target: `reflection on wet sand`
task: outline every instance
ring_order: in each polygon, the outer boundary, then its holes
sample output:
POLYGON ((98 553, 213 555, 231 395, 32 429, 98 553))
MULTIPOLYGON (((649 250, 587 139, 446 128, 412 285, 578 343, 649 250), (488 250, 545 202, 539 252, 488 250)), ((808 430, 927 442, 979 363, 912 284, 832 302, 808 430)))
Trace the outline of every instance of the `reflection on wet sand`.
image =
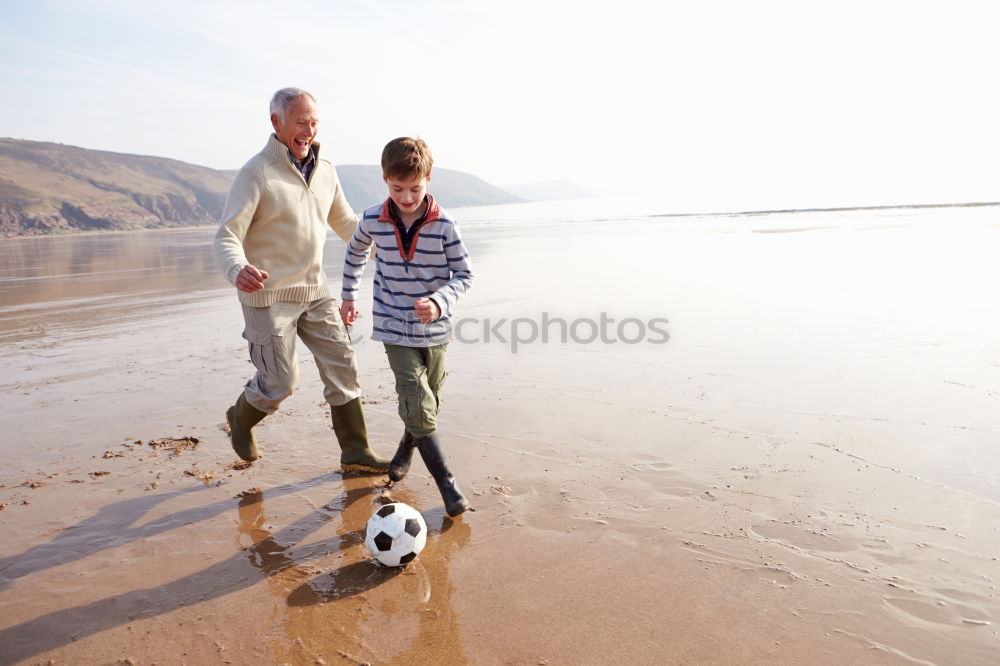
MULTIPOLYGON (((363 552, 364 529, 349 530, 328 541, 301 543, 320 524, 333 519, 329 511, 336 511, 342 524, 365 524, 373 509, 372 502, 360 501, 375 495, 378 501, 386 501, 368 480, 345 478, 346 491, 321 509, 280 532, 294 537, 295 542, 283 541, 268 530, 265 509, 265 492, 250 494, 239 501, 238 535, 241 543, 248 538, 251 544, 245 548, 251 564, 265 574, 269 591, 288 607, 281 616, 282 638, 273 642, 272 651, 276 658, 293 663, 308 663, 324 655, 378 655, 380 662, 392 660, 401 663, 453 663, 465 661, 457 616, 452 605, 453 587, 449 580, 447 553, 466 544, 472 531, 468 525, 437 512, 428 512, 429 543, 419 558, 403 569, 377 565, 363 552), (311 562, 330 553, 349 549, 354 551, 338 565, 322 573, 311 562), (412 632, 399 630, 411 626, 412 632)), ((415 501, 404 492, 398 492, 393 501, 415 501)))
MULTIPOLYGON (((198 303, 208 299, 231 298, 230 287, 222 277, 211 254, 212 227, 191 229, 10 239, 0 243, 0 342, 18 342, 70 330, 87 329, 132 321, 148 316, 161 316, 164 307, 198 303)), ((332 276, 339 274, 343 255, 343 243, 335 242, 326 247, 325 266, 332 276)))
MULTIPOLYGON (((237 553, 202 570, 157 587, 135 589, 84 605, 66 608, 0 630, 3 663, 14 663, 141 618, 145 620, 222 597, 257 583, 244 564, 264 575, 268 590, 285 610, 278 613, 283 638, 275 638, 271 650, 274 657, 300 664, 330 654, 380 654, 387 658, 462 659, 461 637, 451 599, 447 554, 467 542, 471 529, 436 512, 428 512, 430 541, 419 559, 406 568, 387 568, 373 562, 363 551, 363 529, 350 529, 345 526, 364 525, 385 489, 375 477, 344 477, 344 491, 324 505, 273 532, 267 523, 265 496, 279 497, 305 485, 297 484, 249 494, 237 500, 237 553), (388 623, 404 626, 411 622, 417 629, 409 643, 400 645, 379 631, 388 623), (309 538, 332 523, 340 525, 336 535, 316 541, 309 538), (330 556, 341 556, 340 565, 324 573, 319 563, 330 556)), ((188 490, 137 499, 112 506, 81 526, 83 532, 65 531, 80 543, 72 544, 60 537, 46 545, 2 562, 4 582, 86 556, 86 551, 120 546, 123 541, 149 537, 161 531, 213 516, 233 505, 231 500, 179 512, 146 524, 132 533, 117 523, 135 521, 155 505, 188 490), (118 536, 90 546, 98 534, 118 536)), ((415 500, 400 492, 397 501, 415 500)), ((318 485, 340 476, 309 482, 318 485)))
MULTIPOLYGON (((203 570, 157 587, 133 590, 81 606, 67 608, 0 630, 3 663, 12 663, 140 618, 150 618, 226 595, 255 583, 254 578, 247 575, 244 553, 240 552, 203 570)), ((78 560, 92 553, 210 517, 232 506, 232 500, 183 511, 155 520, 132 531, 127 527, 156 505, 195 488, 151 497, 141 497, 106 507, 94 518, 81 524, 79 532, 71 528, 46 545, 0 562, 0 573, 5 584, 34 572, 78 560)), ((263 572, 280 590, 288 576, 299 574, 306 563, 334 552, 361 544, 363 537, 355 530, 297 549, 290 546, 333 520, 342 508, 358 504, 365 508, 371 503, 358 501, 378 492, 375 478, 345 479, 346 492, 340 497, 283 528, 274 535, 263 529, 263 502, 260 493, 241 498, 237 506, 240 533, 251 535, 255 542, 249 549, 251 566, 263 572)), ((279 496, 307 487, 339 479, 338 474, 274 488, 272 494, 279 496)), ((298 584, 294 582, 287 585, 289 591, 298 584)))
POLYGON ((166 306, 189 303, 225 289, 227 285, 219 275, 207 245, 208 228, 167 232, 147 232, 16 239, 0 244, 0 342, 16 342, 52 336, 59 338, 67 332, 130 322, 146 316, 163 316, 158 310, 166 306))
POLYGON ((14 239, 0 244, 0 304, 7 306, 34 304, 71 299, 86 299, 130 292, 157 291, 180 291, 226 287, 225 281, 219 276, 207 242, 212 233, 207 228, 164 232, 145 232, 14 239))

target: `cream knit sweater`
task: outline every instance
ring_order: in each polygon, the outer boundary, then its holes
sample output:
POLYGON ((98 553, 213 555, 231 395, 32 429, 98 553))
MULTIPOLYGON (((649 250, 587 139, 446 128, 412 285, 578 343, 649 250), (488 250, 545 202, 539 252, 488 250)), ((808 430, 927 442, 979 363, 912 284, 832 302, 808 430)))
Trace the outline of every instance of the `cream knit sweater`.
POLYGON ((214 258, 229 282, 235 285, 236 276, 244 266, 251 264, 269 274, 264 289, 251 293, 238 291, 239 300, 248 306, 265 307, 277 302, 307 302, 330 295, 322 262, 328 226, 347 243, 351 238, 359 220, 347 201, 333 165, 327 160, 319 159, 317 143, 317 161, 308 184, 292 163, 287 147, 272 134, 263 150, 242 167, 233 182, 213 245, 214 258))

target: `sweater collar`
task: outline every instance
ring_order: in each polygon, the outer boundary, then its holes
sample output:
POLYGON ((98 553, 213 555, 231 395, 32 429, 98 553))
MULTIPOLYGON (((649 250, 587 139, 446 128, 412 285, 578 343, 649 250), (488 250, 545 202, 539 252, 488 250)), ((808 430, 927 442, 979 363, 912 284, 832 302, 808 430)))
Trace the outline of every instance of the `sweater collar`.
MULTIPOLYGON (((279 159, 287 161, 289 165, 294 166, 291 154, 287 146, 277 139, 276 135, 272 132, 265 147, 265 152, 279 159)), ((318 161, 320 153, 320 143, 314 141, 310 147, 313 157, 318 161)))
MULTIPOLYGON (((427 193, 426 196, 428 205, 427 210, 423 218, 423 223, 428 223, 436 220, 440 218, 440 209, 432 194, 427 193)), ((392 202, 391 198, 387 198, 382 206, 378 221, 383 222, 394 222, 392 211, 392 202)))

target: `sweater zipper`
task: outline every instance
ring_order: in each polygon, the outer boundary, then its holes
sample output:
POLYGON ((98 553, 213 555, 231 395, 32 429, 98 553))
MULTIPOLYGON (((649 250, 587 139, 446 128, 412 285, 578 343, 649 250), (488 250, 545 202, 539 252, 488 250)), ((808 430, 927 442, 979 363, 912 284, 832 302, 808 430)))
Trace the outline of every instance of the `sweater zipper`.
POLYGON ((404 272, 408 274, 409 273, 410 253, 415 253, 415 246, 418 241, 421 227, 426 223, 426 219, 419 222, 419 226, 414 230, 410 245, 410 252, 403 248, 402 237, 403 234, 398 232, 399 234, 398 242, 400 246, 400 252, 404 260, 404 272))

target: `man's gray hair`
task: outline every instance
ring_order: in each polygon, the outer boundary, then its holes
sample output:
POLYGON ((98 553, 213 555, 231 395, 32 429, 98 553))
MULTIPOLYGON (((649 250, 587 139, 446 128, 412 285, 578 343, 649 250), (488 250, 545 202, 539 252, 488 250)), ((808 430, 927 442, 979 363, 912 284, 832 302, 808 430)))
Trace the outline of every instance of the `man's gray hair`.
POLYGON ((270 103, 270 114, 279 116, 283 121, 285 113, 293 100, 301 96, 308 96, 315 104, 316 100, 312 94, 300 88, 291 87, 281 89, 274 93, 270 103))

